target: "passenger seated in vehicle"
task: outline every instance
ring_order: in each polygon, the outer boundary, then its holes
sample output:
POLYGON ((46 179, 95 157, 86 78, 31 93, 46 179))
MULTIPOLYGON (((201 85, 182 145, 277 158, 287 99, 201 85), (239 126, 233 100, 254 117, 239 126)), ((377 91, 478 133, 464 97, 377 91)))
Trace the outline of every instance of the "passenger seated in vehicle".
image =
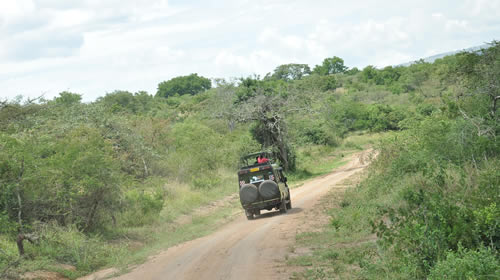
POLYGON ((257 158, 258 165, 259 164, 267 163, 269 161, 268 157, 267 159, 263 153, 257 158))

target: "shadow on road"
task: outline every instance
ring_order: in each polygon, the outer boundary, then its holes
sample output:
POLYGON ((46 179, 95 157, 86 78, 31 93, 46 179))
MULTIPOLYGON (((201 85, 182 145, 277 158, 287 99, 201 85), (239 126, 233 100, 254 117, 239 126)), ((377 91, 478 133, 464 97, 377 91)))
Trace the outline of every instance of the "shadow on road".
MULTIPOLYGON (((256 216, 255 219, 261 219, 270 218, 276 216, 281 215, 279 211, 275 210, 277 211, 267 211, 263 213, 261 213, 261 215, 256 216)), ((293 209, 289 209, 285 215, 291 215, 302 212, 304 210, 301 208, 291 208, 293 209)), ((265 211, 264 209, 263 211, 265 211)))

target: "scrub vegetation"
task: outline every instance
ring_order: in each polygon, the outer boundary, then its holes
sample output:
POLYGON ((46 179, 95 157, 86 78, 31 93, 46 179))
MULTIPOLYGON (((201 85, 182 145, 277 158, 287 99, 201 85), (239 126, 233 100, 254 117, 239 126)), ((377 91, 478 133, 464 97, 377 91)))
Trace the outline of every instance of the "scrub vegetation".
MULTIPOLYGON (((227 205, 209 216, 195 218, 187 225, 178 222, 179 217, 193 212, 196 208, 237 192, 236 170, 240 156, 263 149, 272 150, 294 182, 321 174, 340 162, 345 153, 376 143, 380 153, 367 178, 346 196, 342 209, 332 214, 332 222, 327 232, 335 236, 352 234, 352 239, 376 231, 379 241, 361 246, 350 259, 356 268, 351 273, 367 278, 423 278, 456 273, 451 267, 460 264, 463 274, 485 279, 499 271, 498 252, 500 231, 498 114, 500 45, 494 41, 491 48, 477 53, 464 53, 438 60, 431 64, 420 61, 407 67, 349 69, 339 57, 328 58, 311 70, 307 64, 283 64, 264 77, 248 77, 233 81, 215 80, 212 87, 206 78, 194 74, 159 83, 157 93, 117 91, 108 94, 91 103, 82 103, 79 93, 62 92, 53 100, 20 98, 0 101, 0 278, 16 278, 24 271, 40 269, 56 270, 72 278, 131 259, 141 260, 144 250, 183 241, 213 230, 218 219, 229 218, 231 205, 227 205), (73 265, 76 271, 60 268, 60 264, 73 265)), ((336 271, 330 266, 338 264, 342 251, 326 255, 318 278, 335 277, 336 271)))
MULTIPOLYGON (((294 279, 496 279, 500 273, 499 251, 500 247, 500 145, 498 138, 500 123, 497 102, 500 98, 499 84, 500 66, 500 45, 497 41, 489 49, 474 53, 462 53, 439 60, 432 64, 418 63, 407 68, 413 75, 403 80, 420 81, 413 88, 410 101, 416 105, 415 115, 397 123, 402 129, 387 135, 377 146, 379 154, 366 173, 341 197, 333 195, 329 198, 334 206, 329 210, 330 222, 321 232, 303 233, 297 236, 298 244, 312 249, 312 253, 289 259, 289 265, 305 266, 304 272, 294 274, 294 279)), ((361 73, 362 77, 371 77, 377 85, 377 78, 384 70, 369 70, 365 68, 361 73)), ((385 85, 399 92, 403 87, 397 84, 385 85)))

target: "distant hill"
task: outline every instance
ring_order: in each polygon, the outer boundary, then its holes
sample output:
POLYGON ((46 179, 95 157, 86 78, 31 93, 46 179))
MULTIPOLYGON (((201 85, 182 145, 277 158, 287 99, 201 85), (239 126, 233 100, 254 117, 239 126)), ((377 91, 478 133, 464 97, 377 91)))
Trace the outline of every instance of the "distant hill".
MULTIPOLYGON (((422 60, 429 63, 433 63, 436 59, 439 59, 447 56, 456 54, 463 51, 468 52, 475 52, 485 48, 487 48, 491 45, 485 44, 483 44, 483 45, 472 47, 465 49, 457 50, 443 53, 424 58, 422 58, 422 60)), ((398 66, 407 66, 411 65, 420 60, 420 59, 417 60, 397 65, 398 66)))

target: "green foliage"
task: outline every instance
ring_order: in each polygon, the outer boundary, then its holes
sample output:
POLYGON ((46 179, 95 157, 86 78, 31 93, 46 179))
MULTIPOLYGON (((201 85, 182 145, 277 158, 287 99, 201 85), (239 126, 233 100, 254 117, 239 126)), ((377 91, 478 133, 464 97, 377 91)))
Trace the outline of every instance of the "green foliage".
POLYGON ((368 65, 362 70, 361 75, 361 76, 364 82, 368 82, 375 79, 377 76, 377 70, 374 66, 368 65))
POLYGON ((481 209, 473 211, 473 213, 475 224, 475 229, 478 239, 484 244, 488 244, 491 248, 500 249, 500 230, 498 229, 500 225, 500 207, 497 206, 495 201, 489 205, 481 209))
POLYGON ((471 279, 492 279, 500 273, 500 262, 494 252, 489 248, 481 247, 476 250, 470 250, 459 247, 457 251, 449 251, 446 256, 446 258, 438 262, 432 270, 430 271, 428 279, 464 279, 462 280, 471 279))
POLYGON ((343 98, 331 101, 328 113, 329 119, 328 118, 329 123, 340 137, 351 131, 362 130, 370 130, 376 132, 392 130, 400 130, 403 128, 402 123, 403 121, 412 117, 412 114, 403 108, 379 104, 367 105, 353 100, 349 98, 343 98))
MULTIPOLYGON (((12 242, 13 240, 6 238, 2 235, 0 235, 0 267, 5 268, 3 267, 7 267, 13 263, 18 259, 18 254, 17 247, 15 243, 16 242, 12 242)), ((3 270, 2 269, 2 275, 1 273, 2 277, 5 271, 3 270)))
POLYGON ((130 92, 126 91, 116 91, 106 94, 105 96, 98 99, 98 102, 101 102, 114 113, 123 112, 138 114, 146 112, 151 111, 154 105, 153 97, 147 93, 142 91, 138 92, 134 94, 130 92))
POLYGON ((299 80, 303 78, 305 76, 311 74, 311 72, 310 67, 306 64, 285 64, 279 66, 275 68, 274 73, 269 78, 287 81, 295 80, 299 80))
POLYGON ((429 79, 432 72, 431 69, 432 65, 421 60, 409 66, 401 75, 399 79, 402 84, 404 89, 409 92, 417 90, 421 90, 423 85, 425 81, 429 79))
MULTIPOLYGON (((350 271, 349 277, 368 279, 493 279, 499 272, 500 226, 500 185, 498 131, 499 126, 492 96, 496 93, 498 79, 494 79, 499 59, 498 44, 494 43, 490 49, 471 54, 462 54, 437 61, 433 64, 420 61, 408 67, 386 68, 381 71, 369 66, 362 72, 342 81, 348 92, 344 97, 329 97, 329 125, 346 129, 361 119, 363 126, 373 130, 404 129, 379 145, 380 153, 366 177, 354 190, 348 192, 338 208, 331 212, 332 219, 320 245, 333 246, 343 241, 349 244, 363 244, 372 237, 367 229, 369 223, 377 237, 371 248, 349 248, 349 252, 359 252, 353 260, 360 266, 350 271), (376 104, 376 89, 385 100, 400 100, 405 95, 411 103, 397 105, 376 104), (370 92, 373 99, 365 98, 365 92, 370 92), (332 240, 330 244, 323 240, 332 240)), ((352 253, 338 253, 327 267, 334 267, 336 272, 329 272, 323 277, 338 276, 340 264, 353 264, 346 256, 352 253)), ((316 258, 309 258, 313 264, 316 258)))
POLYGON ((361 71, 356 67, 354 67, 350 69, 345 72, 345 74, 350 75, 355 75, 361 71))
POLYGON ((416 110, 420 115, 424 116, 428 116, 432 115, 433 112, 437 111, 437 109, 434 105, 430 104, 419 104, 416 109, 416 110))
POLYGON ((196 173, 210 170, 214 170, 228 162, 228 155, 224 150, 224 138, 212 129, 212 128, 192 120, 175 124, 172 128, 169 138, 172 144, 173 151, 170 155, 177 160, 171 162, 170 171, 174 173, 179 174, 180 178, 189 179, 190 172, 196 173))
POLYGON ((183 95, 189 94, 190 95, 195 95, 203 91, 207 90, 211 88, 211 81, 207 78, 198 75, 195 73, 187 76, 181 76, 173 78, 170 80, 159 83, 158 88, 156 95, 158 97, 167 97, 172 96, 176 94, 183 95))
POLYGON ((28 221, 57 219, 61 224, 73 223, 82 229, 90 230, 97 225, 117 199, 115 192, 117 187, 116 166, 113 160, 111 146, 103 140, 97 130, 86 127, 78 127, 71 131, 63 138, 56 140, 47 137, 37 139, 27 138, 22 142, 10 138, 7 145, 3 151, 10 156, 10 160, 2 161, 9 164, 2 166, 2 179, 8 191, 2 193, 4 207, 11 210, 10 217, 19 211, 17 200, 13 197, 18 188, 22 199, 22 218, 28 221), (45 179, 40 183, 40 177, 45 179))
POLYGON ((199 175, 193 177, 193 187, 196 189, 205 190, 209 189, 216 188, 221 184, 221 180, 217 177, 219 176, 215 176, 212 174, 197 174, 199 175))
POLYGON ((307 123, 303 125, 298 134, 299 139, 304 143, 307 143, 319 145, 325 145, 334 147, 339 145, 337 137, 332 130, 328 128, 325 124, 317 123, 311 122, 313 123, 307 123))
POLYGON ((342 79, 337 75, 324 75, 326 76, 315 74, 311 74, 299 80, 295 81, 290 85, 294 87, 294 90, 299 90, 306 94, 313 94, 317 92, 333 91, 338 88, 342 86, 342 79))
POLYGON ((17 227, 16 223, 12 222, 9 218, 9 216, 7 212, 5 211, 1 212, 0 213, 0 235, 3 234, 7 235, 8 236, 13 236, 17 231, 17 227))
POLYGON ((378 85, 391 85, 398 81, 401 75, 402 67, 397 67, 393 68, 392 66, 388 66, 384 68, 376 75, 375 79, 375 83, 378 85))
POLYGON ((363 104, 355 101, 348 98, 343 98, 339 100, 333 100, 330 104, 330 110, 328 113, 328 119, 330 124, 335 130, 339 136, 343 136, 350 131, 367 129, 369 126, 368 122, 369 118, 368 109, 368 105, 363 104))
POLYGON ((61 263, 74 265, 80 273, 90 273, 112 261, 117 256, 123 255, 118 247, 108 244, 104 244, 100 236, 87 236, 73 227, 61 227, 49 224, 37 225, 38 229, 37 231, 40 235, 40 241, 37 245, 27 247, 27 254, 33 257, 41 257, 55 260, 61 263))
POLYGON ((326 76, 322 76, 320 83, 321 89, 323 91, 335 90, 335 89, 339 87, 339 83, 337 79, 334 75, 328 75, 326 76))
POLYGON ((495 250, 499 250, 500 220, 498 205, 499 190, 500 178, 499 170, 493 171, 493 166, 498 164, 496 159, 482 162, 478 155, 497 155, 496 148, 483 137, 473 133, 473 129, 468 122, 457 120, 441 120, 434 118, 429 118, 416 127, 411 129, 407 135, 396 140, 389 152, 398 156, 392 158, 386 177, 395 177, 404 187, 399 194, 405 203, 394 210, 384 211, 390 218, 390 224, 380 223, 377 228, 377 232, 384 242, 405 263, 417 266, 413 274, 419 278, 426 276, 436 264, 449 250, 456 251, 459 244, 471 249, 487 246, 495 250))
POLYGON ((475 53, 462 53, 457 56, 457 62, 455 70, 458 72, 458 76, 465 90, 463 96, 458 95, 459 101, 457 105, 462 110, 461 113, 467 118, 474 119, 478 127, 479 133, 496 137, 500 131, 498 124, 500 120, 500 113, 498 109, 500 97, 500 83, 498 78, 500 74, 500 63, 497 62, 500 55, 500 42, 494 40, 489 48, 481 50, 481 54, 475 53), (466 106, 470 104, 473 106, 466 106))
POLYGON ((407 118, 407 112, 403 109, 395 108, 395 109, 389 106, 378 105, 370 106, 368 113, 368 127, 373 131, 378 131, 397 130, 401 129, 400 122, 407 118))
POLYGON ((334 57, 324 59, 321 65, 316 65, 313 70, 314 73, 321 75, 327 75, 332 74, 343 73, 349 68, 344 65, 344 60, 338 57, 334 56, 334 57))
POLYGON ((59 93, 59 97, 55 97, 54 100, 56 104, 68 106, 75 104, 79 104, 81 101, 81 95, 79 94, 73 93, 66 91, 62 91, 64 92, 59 93))
POLYGON ((125 210, 120 216, 120 224, 127 226, 142 226, 156 221, 164 205, 164 195, 162 191, 158 186, 154 189, 149 188, 145 189, 133 188, 124 193, 125 199, 124 203, 125 205, 125 210))
POLYGON ((260 95, 267 96, 286 94, 285 87, 287 86, 283 80, 260 80, 259 77, 248 77, 246 78, 242 78, 238 87, 235 92, 236 98, 235 102, 238 104, 248 101, 250 99, 260 95))

